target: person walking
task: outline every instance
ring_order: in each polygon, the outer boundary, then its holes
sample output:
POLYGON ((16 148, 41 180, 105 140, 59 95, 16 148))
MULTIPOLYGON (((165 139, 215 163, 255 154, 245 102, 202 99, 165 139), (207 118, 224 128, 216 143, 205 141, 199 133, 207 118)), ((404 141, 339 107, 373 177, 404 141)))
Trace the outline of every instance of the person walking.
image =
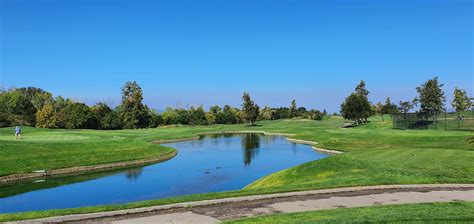
POLYGON ((15 131, 15 137, 16 139, 21 138, 21 128, 18 126, 16 126, 15 131))

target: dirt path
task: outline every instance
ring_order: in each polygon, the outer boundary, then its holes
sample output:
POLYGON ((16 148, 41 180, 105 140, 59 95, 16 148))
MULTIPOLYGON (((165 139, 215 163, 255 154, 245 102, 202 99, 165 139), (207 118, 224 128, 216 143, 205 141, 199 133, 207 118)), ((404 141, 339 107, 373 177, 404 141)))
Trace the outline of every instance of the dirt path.
POLYGON ((434 185, 393 185, 362 187, 356 187, 283 193, 264 195, 249 196, 192 202, 116 211, 99 213, 73 215, 25 221, 19 223, 41 223, 45 222, 84 223, 98 222, 103 223, 214 223, 225 220, 279 213, 284 213, 330 209, 345 207, 355 207, 397 204, 459 201, 474 201, 474 184, 436 184, 434 185))

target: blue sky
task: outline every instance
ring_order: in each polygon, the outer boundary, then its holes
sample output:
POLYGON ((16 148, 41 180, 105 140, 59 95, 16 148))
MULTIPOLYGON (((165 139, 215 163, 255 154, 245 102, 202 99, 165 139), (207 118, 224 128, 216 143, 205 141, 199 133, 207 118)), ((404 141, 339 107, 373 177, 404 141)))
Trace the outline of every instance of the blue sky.
POLYGON ((172 0, 166 1, 46 0, 0 0, 0 82, 3 87, 37 86, 57 94, 90 103, 105 101, 117 104, 120 98, 120 88, 127 80, 135 80, 144 88, 145 102, 154 108, 173 106, 228 104, 239 106, 242 92, 248 90, 259 105, 287 106, 294 97, 301 106, 338 111, 339 105, 361 79, 366 81, 372 103, 389 96, 395 101, 412 99, 416 95, 415 86, 434 76, 439 76, 449 100, 455 85, 474 95, 473 54, 473 3, 468 0, 429 0, 291 1, 236 0, 194 1, 172 0))

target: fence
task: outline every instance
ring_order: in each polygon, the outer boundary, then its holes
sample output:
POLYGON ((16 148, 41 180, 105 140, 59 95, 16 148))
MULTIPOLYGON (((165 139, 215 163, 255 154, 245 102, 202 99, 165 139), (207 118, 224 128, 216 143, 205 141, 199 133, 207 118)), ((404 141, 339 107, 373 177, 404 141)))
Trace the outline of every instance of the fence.
POLYGON ((459 130, 474 131, 474 107, 473 109, 459 113, 455 112, 447 112, 447 111, 440 113, 419 113, 393 114, 393 128, 398 129, 420 129, 443 130, 459 130))

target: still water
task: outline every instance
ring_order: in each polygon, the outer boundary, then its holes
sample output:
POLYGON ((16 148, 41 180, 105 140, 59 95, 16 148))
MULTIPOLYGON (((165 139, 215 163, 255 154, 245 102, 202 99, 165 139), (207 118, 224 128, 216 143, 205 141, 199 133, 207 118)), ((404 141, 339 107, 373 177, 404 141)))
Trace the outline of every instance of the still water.
POLYGON ((66 178, 54 178, 39 182, 25 183, 8 186, 0 187, 0 213, 63 208, 123 203, 145 200, 201 193, 241 189, 252 182, 262 177, 283 169, 326 157, 326 155, 313 151, 310 146, 288 142, 283 136, 268 136, 257 134, 221 134, 201 136, 200 140, 163 144, 178 149, 178 155, 174 158, 165 162, 138 168, 78 176, 66 178))

